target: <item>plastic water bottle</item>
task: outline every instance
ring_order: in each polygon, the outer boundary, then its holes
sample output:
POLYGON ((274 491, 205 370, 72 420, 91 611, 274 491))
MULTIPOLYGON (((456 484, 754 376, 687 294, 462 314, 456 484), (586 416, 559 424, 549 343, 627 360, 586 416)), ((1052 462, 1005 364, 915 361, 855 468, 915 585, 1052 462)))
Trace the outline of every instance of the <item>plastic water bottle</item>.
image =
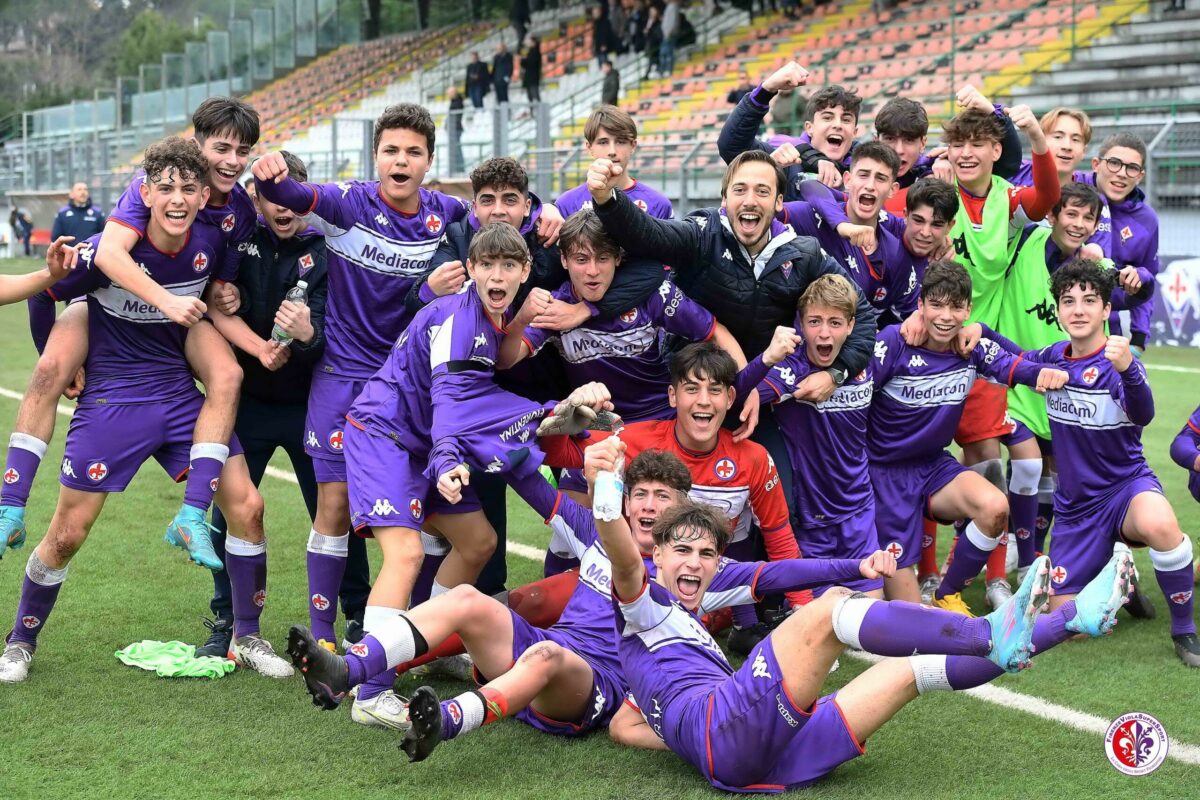
MULTIPOLYGON (((285 301, 289 301, 301 305, 307 305, 307 283, 304 281, 298 281, 295 287, 289 290, 285 297, 285 301)), ((272 330, 271 336, 272 340, 282 345, 290 344, 294 338, 289 334, 276 323, 272 330)))
POLYGON ((624 486, 622 475, 624 466, 623 456, 616 465, 617 471, 602 470, 598 472, 593 491, 593 506, 594 518, 601 521, 611 522, 617 520, 622 514, 624 486))

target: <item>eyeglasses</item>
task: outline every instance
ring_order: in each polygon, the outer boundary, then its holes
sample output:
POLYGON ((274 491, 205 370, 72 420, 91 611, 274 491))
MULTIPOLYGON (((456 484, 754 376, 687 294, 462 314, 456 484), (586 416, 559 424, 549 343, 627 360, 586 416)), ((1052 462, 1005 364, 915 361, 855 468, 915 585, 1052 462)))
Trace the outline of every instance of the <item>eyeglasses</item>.
POLYGON ((1115 157, 1103 158, 1103 162, 1111 173, 1115 174, 1119 174, 1124 170, 1126 176, 1132 178, 1136 178, 1144 173, 1144 165, 1133 163, 1127 163, 1115 157))

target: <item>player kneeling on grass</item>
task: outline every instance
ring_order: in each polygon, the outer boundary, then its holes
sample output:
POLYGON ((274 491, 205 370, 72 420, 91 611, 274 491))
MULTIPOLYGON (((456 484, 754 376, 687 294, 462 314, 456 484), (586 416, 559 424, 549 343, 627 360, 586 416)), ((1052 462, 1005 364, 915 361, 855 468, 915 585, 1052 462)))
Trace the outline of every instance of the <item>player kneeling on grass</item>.
MULTIPOLYGON (((721 549, 729 537, 726 521, 709 509, 687 503, 661 516, 654 527, 656 576, 652 577, 622 525, 597 521, 601 541, 612 561, 612 595, 620 634, 619 655, 637 709, 627 705, 613 718, 609 733, 620 743, 654 749, 670 749, 698 769, 713 786, 727 791, 774 792, 810 785, 843 763, 864 753, 864 741, 917 695, 930 691, 968 688, 1026 667, 1035 648, 1040 653, 1076 633, 1099 635, 1112 628, 1116 612, 1128 591, 1133 560, 1123 547, 1075 603, 1041 618, 1037 613, 1049 596, 1049 559, 1041 558, 1011 600, 986 618, 973 618, 903 602, 884 602, 838 587, 796 612, 753 650, 736 673, 695 615, 719 573, 721 549), (892 658, 870 668, 834 695, 820 696, 827 671, 847 645, 892 658)), ((815 571, 830 572, 833 565, 850 565, 841 575, 871 577, 895 570, 891 556, 879 551, 861 562, 801 560, 815 571)), ((414 699, 411 738, 429 728, 414 699)))
MULTIPOLYGON (((188 472, 193 428, 203 402, 184 354, 186 329, 95 271, 97 285, 87 297, 90 346, 86 363, 88 381, 68 432, 60 476, 62 490, 46 536, 30 556, 13 627, 0 660, 0 682, 16 683, 26 679, 39 634, 54 606, 72 558, 85 541, 110 492, 122 492, 145 460, 153 456, 173 478, 181 481, 188 472)), ((130 252, 152 279, 179 297, 196 298, 203 292, 223 246, 218 229, 192 224, 208 197, 208 165, 193 143, 171 137, 146 149, 145 178, 139 193, 151 212, 144 236, 130 252)), ((231 456, 211 485, 230 525, 225 562, 233 589, 234 635, 229 657, 268 676, 285 677, 293 670, 258 633, 266 591, 266 562, 262 499, 252 483, 236 437, 231 442, 231 456)), ((80 259, 89 259, 102 234, 90 240, 80 259)))
POLYGON ((1182 531, 1158 480, 1146 462, 1142 448, 1142 430, 1154 417, 1154 402, 1143 364, 1132 356, 1129 339, 1105 334, 1117 273, 1086 260, 1074 259, 1058 269, 1052 277, 1052 291, 1058 304, 1059 321, 1070 340, 1024 354, 1029 361, 1056 366, 1070 374, 1065 385, 1047 393, 1046 404, 1060 477, 1054 498, 1055 526, 1049 552, 1054 563, 1052 608, 1067 602, 1100 570, 1113 541, 1149 546, 1151 562, 1171 616, 1171 633, 1176 654, 1187 666, 1200 667, 1200 645, 1193 615, 1192 541, 1182 531))

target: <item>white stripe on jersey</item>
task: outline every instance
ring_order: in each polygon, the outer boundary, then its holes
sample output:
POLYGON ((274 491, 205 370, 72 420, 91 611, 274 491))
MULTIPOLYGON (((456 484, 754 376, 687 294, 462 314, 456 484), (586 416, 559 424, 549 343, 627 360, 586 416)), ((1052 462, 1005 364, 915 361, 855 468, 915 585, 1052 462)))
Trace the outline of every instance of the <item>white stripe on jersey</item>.
POLYGON ((561 515, 556 514, 548 523, 552 531, 552 536, 548 547, 549 551, 561 557, 582 558, 582 554, 586 548, 575 534, 574 530, 561 515))
POLYGON ((379 274, 416 277, 425 271, 440 241, 440 237, 417 241, 402 241, 390 238, 379 232, 358 224, 349 230, 344 230, 321 220, 313 214, 306 218, 314 227, 327 233, 326 238, 327 248, 347 262, 379 274))
POLYGON ((454 315, 452 314, 440 325, 430 326, 430 366, 431 370, 442 364, 450 361, 453 342, 453 331, 454 315))
POLYGON ((623 636, 637 636, 651 653, 672 644, 682 643, 701 647, 710 651, 727 663, 724 654, 709 633, 694 616, 686 611, 675 602, 668 606, 661 605, 652 598, 650 587, 645 587, 641 595, 630 603, 620 603, 621 612, 625 622, 623 636))
POLYGON ((975 366, 971 365, 954 371, 927 375, 897 375, 888 380, 882 390, 884 394, 904 405, 918 407, 956 405, 964 402, 976 378, 975 366))
MULTIPOLYGON (((146 303, 129 291, 114 284, 91 292, 105 313, 122 321, 143 324, 160 324, 172 321, 156 307, 146 303)), ((200 297, 209 279, 207 275, 193 280, 177 284, 163 285, 172 295, 181 296, 200 297)))
POLYGON ((813 408, 821 413, 851 411, 868 408, 871 404, 873 393, 873 380, 868 380, 861 384, 845 385, 838 387, 830 398, 819 403, 815 403, 805 400, 800 402, 813 408))
POLYGON ((1094 430, 1110 430, 1133 425, 1125 411, 1107 390, 1091 390, 1068 386, 1063 389, 1048 392, 1046 398, 1047 413, 1051 420, 1070 426, 1094 430))
POLYGON ((611 599, 612 588, 611 583, 611 575, 612 569, 610 560, 598 545, 591 545, 582 554, 578 581, 606 599, 611 599))
POLYGON ((602 358, 639 356, 658 342, 659 334, 655 328, 648 324, 622 331, 597 331, 584 328, 576 328, 561 334, 558 340, 558 348, 564 360, 570 363, 577 364, 602 358))
POLYGON ((722 591, 707 590, 702 599, 700 611, 705 614, 715 610, 741 605, 753 604, 756 600, 750 586, 738 586, 722 591))

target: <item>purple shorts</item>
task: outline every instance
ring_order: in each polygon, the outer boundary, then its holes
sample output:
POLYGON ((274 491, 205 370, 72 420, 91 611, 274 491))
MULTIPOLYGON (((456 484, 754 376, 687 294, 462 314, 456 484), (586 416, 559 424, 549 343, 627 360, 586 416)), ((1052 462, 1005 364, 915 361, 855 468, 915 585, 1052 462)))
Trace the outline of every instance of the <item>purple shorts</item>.
POLYGON ((426 459, 414 456, 389 437, 374 431, 364 430, 347 422, 345 434, 345 448, 349 456, 344 462, 347 474, 349 507, 352 528, 362 536, 371 536, 370 527, 401 527, 420 530, 426 518, 435 514, 462 514, 478 510, 482 507, 470 486, 464 487, 462 500, 456 504, 449 504, 436 489, 436 484, 423 475, 426 459))
POLYGON ((1124 519, 1134 496, 1144 492, 1164 493, 1161 484, 1153 474, 1143 473, 1113 489, 1098 507, 1093 506, 1086 514, 1073 515, 1057 509, 1048 554, 1051 560, 1051 584, 1054 594, 1073 595, 1079 592, 1101 571, 1112 555, 1113 544, 1121 540, 1134 547, 1143 546, 1139 543, 1126 541, 1121 534, 1124 519))
MULTIPOLYGON (((591 667, 593 678, 590 703, 582 718, 574 721, 560 721, 549 718, 528 706, 514 716, 536 729, 549 734, 572 737, 583 735, 597 728, 606 728, 614 714, 619 710, 626 696, 627 688, 620 676, 620 667, 615 658, 615 651, 610 662, 606 663, 587 652, 588 646, 572 637, 568 631, 556 628, 536 628, 515 612, 510 611, 513 629, 513 663, 531 647, 542 641, 552 641, 580 656, 591 667)), ((488 681, 476 668, 475 677, 480 686, 488 681)))
POLYGON ((344 453, 344 439, 347 427, 346 416, 352 404, 365 385, 365 381, 327 376, 318 372, 313 375, 308 401, 304 447, 306 453, 312 458, 317 483, 347 482, 347 471, 344 453))
MULTIPOLYGON (((864 559, 879 549, 875 520, 875 511, 873 503, 850 517, 839 522, 824 526, 811 528, 796 528, 795 534, 802 556, 806 558, 825 559, 864 559)), ((859 578, 852 580, 842 581, 838 584, 856 591, 866 592, 883 588, 883 578, 859 578)), ((820 597, 831 585, 812 588, 814 597, 820 597)))
MULTIPOLYGON (((121 405, 80 404, 70 422, 59 478, 62 485, 79 491, 112 493, 124 491, 147 458, 153 457, 175 482, 183 481, 188 471, 194 428, 204 397, 198 391, 193 395, 156 403, 121 405)), ((244 451, 234 435, 230 442, 230 456, 241 455, 244 451)))
POLYGON ((1006 421, 1012 422, 1013 428, 1011 433, 1005 434, 999 437, 1002 444, 1006 447, 1010 447, 1035 438, 1034 434, 1024 423, 1006 416, 1006 421))
POLYGON ((563 469, 560 473, 558 484, 559 491, 573 491, 584 495, 588 494, 589 489, 582 469, 563 469))
POLYGON ((739 670, 719 684, 710 695, 697 695, 686 701, 677 722, 680 755, 697 767, 715 788, 739 793, 777 793, 810 785, 832 772, 836 767, 865 753, 837 704, 836 693, 819 698, 807 709, 797 707, 783 686, 782 674, 770 637, 755 647, 739 670))
MULTIPOLYGON (((878 538, 882 548, 895 554, 899 568, 905 568, 918 563, 923 537, 923 518, 931 518, 930 503, 931 497, 968 469, 945 451, 931 460, 888 463, 870 463, 869 468, 875 495, 875 521, 878 538)), ((951 520, 937 520, 947 523, 951 520)))

